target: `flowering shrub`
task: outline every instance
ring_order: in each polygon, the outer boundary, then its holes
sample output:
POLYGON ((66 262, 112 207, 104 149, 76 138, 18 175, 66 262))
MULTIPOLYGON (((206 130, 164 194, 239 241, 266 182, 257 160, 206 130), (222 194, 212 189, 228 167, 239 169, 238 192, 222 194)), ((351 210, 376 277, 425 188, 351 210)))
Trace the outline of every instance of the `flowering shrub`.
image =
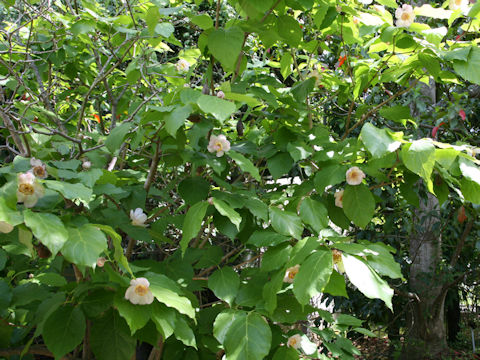
MULTIPOLYGON (((352 331, 373 336, 355 317, 333 316, 312 300, 320 296, 348 297, 347 286, 370 299, 379 299, 387 311, 393 310, 391 281, 405 282, 393 248, 383 243, 380 227, 396 223, 387 199, 393 198, 415 207, 421 196, 414 185, 423 183, 426 191, 442 199, 450 197, 467 205, 480 203, 479 161, 471 155, 474 148, 469 143, 451 144, 436 131, 437 140, 428 137, 435 121, 431 118, 424 134, 407 102, 421 84, 433 79, 447 87, 479 82, 479 50, 473 35, 459 43, 446 27, 460 26, 478 28, 478 6, 467 7, 468 20, 461 12, 438 8, 431 12, 386 1, 381 6, 372 2, 254 1, 187 2, 172 0, 139 3, 103 2, 43 2, 2 8, 4 38, 0 61, 5 107, 0 110, 2 142, 0 177, 0 348, 21 348, 25 354, 40 350, 58 359, 68 354, 102 360, 129 360, 141 343, 151 344, 151 358, 178 359, 266 359, 327 358, 333 353, 344 360, 360 354, 346 335, 352 331), (319 316, 306 325, 320 340, 315 343, 290 328, 312 316, 319 316), (419 11, 418 19, 433 19, 432 23, 414 24, 415 11, 419 11), (379 236, 368 240, 361 233, 369 228, 379 236)), ((444 134, 459 130, 449 124, 444 134)))

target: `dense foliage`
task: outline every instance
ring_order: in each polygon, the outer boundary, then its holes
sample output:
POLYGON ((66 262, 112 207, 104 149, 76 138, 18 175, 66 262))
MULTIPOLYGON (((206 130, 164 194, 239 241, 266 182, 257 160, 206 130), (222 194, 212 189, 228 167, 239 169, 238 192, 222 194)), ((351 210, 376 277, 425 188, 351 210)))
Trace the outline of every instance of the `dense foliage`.
POLYGON ((394 258, 405 255, 386 235, 408 232, 408 220, 429 192, 445 206, 465 206, 466 216, 451 233, 461 232, 466 217, 475 218, 480 200, 480 161, 476 159, 475 103, 469 99, 469 87, 480 84, 478 36, 480 4, 457 1, 413 7, 390 0, 371 1, 293 0, 166 1, 40 1, 3 0, 0 55, 2 165, 0 176, 0 348, 9 348, 4 354, 45 353, 44 345, 57 358, 70 354, 84 358, 129 360, 140 342, 152 344, 152 358, 213 359, 245 359, 352 358, 358 351, 346 335, 354 332, 375 336, 351 315, 330 313, 318 307, 317 294, 347 298, 347 286, 393 310, 391 284, 401 285, 408 278, 394 258), (439 84, 434 107, 422 101, 425 86, 439 84))

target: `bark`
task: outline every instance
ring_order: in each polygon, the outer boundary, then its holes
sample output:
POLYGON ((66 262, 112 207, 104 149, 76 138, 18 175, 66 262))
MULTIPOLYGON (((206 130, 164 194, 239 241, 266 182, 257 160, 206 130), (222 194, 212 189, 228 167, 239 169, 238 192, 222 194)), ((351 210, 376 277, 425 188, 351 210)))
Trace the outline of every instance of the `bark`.
POLYGON ((421 203, 420 207, 416 212, 417 221, 416 225, 417 231, 411 236, 410 241, 409 255, 412 262, 410 268, 409 280, 410 290, 416 294, 418 298, 412 303, 408 316, 406 339, 402 355, 402 359, 414 360, 432 357, 447 348, 446 339, 446 332, 444 322, 444 307, 446 291, 440 274, 435 271, 442 258, 441 245, 441 234, 437 234, 439 205, 436 197, 429 193, 426 200, 421 203))

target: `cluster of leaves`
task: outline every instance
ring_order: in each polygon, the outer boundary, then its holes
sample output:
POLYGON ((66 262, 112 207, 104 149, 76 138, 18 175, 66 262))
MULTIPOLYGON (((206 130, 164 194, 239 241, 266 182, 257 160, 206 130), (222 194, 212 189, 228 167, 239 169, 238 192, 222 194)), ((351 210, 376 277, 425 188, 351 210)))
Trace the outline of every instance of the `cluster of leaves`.
POLYGON ((0 112, 5 163, 0 170, 0 221, 15 228, 0 236, 0 347, 21 347, 26 354, 42 343, 58 358, 82 348, 87 359, 91 350, 97 359, 130 359, 138 341, 149 343, 167 358, 210 358, 225 351, 227 359, 298 359, 300 352, 310 358, 327 358, 327 353, 349 360, 358 352, 344 335, 351 329, 372 336, 357 320, 344 314, 336 317, 310 304, 311 298, 321 293, 347 297, 346 286, 354 286, 367 297, 381 299, 391 310, 393 291, 384 278, 403 279, 394 257, 395 249, 379 241, 354 236, 359 228, 389 223, 385 199, 392 194, 415 206, 420 201, 414 187, 421 182, 444 203, 451 195, 476 204, 480 203, 480 171, 471 144, 445 144, 429 139, 414 139, 407 131, 416 122, 405 103, 392 104, 422 82, 432 79, 446 85, 470 81, 478 84, 479 51, 473 36, 458 42, 448 28, 455 22, 467 32, 479 29, 478 4, 470 8, 468 14, 424 5, 416 14, 434 19, 435 27, 415 22, 408 30, 394 26, 392 14, 399 4, 392 0, 379 1, 386 9, 350 1, 340 4, 325 0, 240 0, 188 3, 170 0, 120 4, 88 1, 47 4, 20 0, 3 9, 0 66, 3 108, 0 112), (18 174, 30 171, 32 156, 45 162, 48 178, 36 180, 47 189, 31 209, 17 202, 18 174), (294 325, 316 312, 329 325, 325 328, 310 327, 323 343, 318 347, 303 336, 300 350, 285 345, 289 336, 299 332, 294 325), (131 278, 146 277, 155 300, 150 305, 134 305, 124 298, 131 278), (232 145, 223 157, 206 151, 210 137, 223 133, 232 145), (359 185, 345 184, 347 170, 357 165, 367 176, 359 185), (136 226, 127 215, 139 207, 148 214, 147 227, 136 226), (189 29, 199 40, 184 48, 175 29, 189 29), (288 268, 300 265, 292 283, 283 281, 288 268), (399 123, 407 134, 382 127, 387 120, 399 123), (372 97, 385 87, 391 94, 378 104, 372 97), (334 261, 332 250, 340 251, 345 275, 334 261), (331 107, 349 108, 342 116, 332 117, 331 107), (333 195, 343 188, 341 208, 333 195), (198 13, 200 6, 210 12, 198 13))

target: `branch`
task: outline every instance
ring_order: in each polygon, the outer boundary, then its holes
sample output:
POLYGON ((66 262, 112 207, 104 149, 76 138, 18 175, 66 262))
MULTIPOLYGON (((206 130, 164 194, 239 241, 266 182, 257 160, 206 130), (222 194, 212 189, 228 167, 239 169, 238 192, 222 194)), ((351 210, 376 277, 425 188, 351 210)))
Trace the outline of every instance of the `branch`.
POLYGON ((466 240, 473 226, 474 222, 472 218, 467 224, 463 232, 461 237, 457 243, 456 249, 454 254, 449 265, 453 268, 456 264, 463 248, 466 240))
POLYGON ((21 155, 21 156, 26 157, 29 153, 27 149, 20 138, 14 125, 9 116, 1 109, 0 110, 0 116, 2 119, 5 125, 9 131, 14 143, 21 155))

